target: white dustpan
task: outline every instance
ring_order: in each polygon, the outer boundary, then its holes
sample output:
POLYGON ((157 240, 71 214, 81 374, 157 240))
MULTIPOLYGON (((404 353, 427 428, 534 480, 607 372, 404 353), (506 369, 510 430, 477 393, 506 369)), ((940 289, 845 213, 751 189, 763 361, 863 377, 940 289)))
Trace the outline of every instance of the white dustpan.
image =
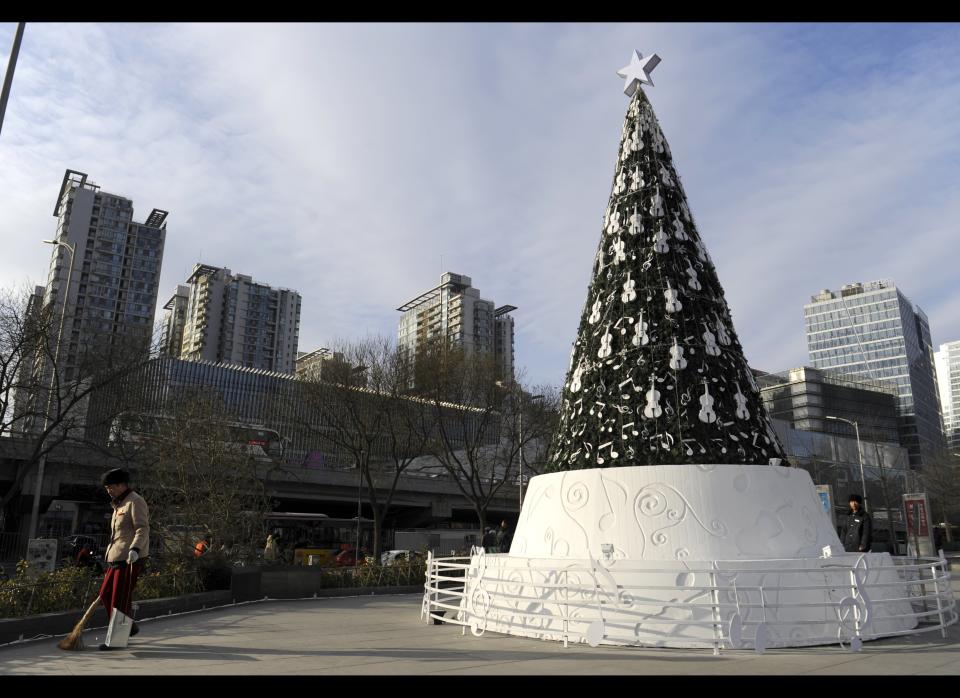
POLYGON ((131 618, 114 608, 106 633, 105 645, 110 648, 123 648, 127 647, 133 622, 131 618))

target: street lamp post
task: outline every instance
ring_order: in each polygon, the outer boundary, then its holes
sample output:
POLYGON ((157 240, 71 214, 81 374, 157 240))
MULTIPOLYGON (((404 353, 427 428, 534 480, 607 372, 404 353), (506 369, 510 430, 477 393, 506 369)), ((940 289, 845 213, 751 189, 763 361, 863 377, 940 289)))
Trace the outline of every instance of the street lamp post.
MULTIPOLYGON (((518 389, 519 414, 518 423, 519 453, 519 503, 520 509, 522 512, 523 488, 523 469, 524 445, 522 431, 523 399, 522 389, 518 389)), ((530 404, 535 401, 544 399, 545 395, 540 394, 529 397, 530 404)))
POLYGON ((853 425, 855 430, 858 448, 859 465, 861 478, 862 490, 862 494, 864 502, 864 510, 869 513, 867 493, 866 489, 863 464, 862 449, 859 434, 858 422, 834 416, 826 416, 825 418, 829 420, 840 421, 853 425))
MULTIPOLYGON (((50 377, 43 427, 41 434, 45 434, 49 424, 49 415, 51 407, 54 380, 58 366, 63 330, 72 274, 72 269, 74 265, 75 247, 66 242, 57 240, 44 240, 43 243, 65 247, 70 253, 70 264, 63 296, 63 302, 54 356, 53 365, 50 377)), ((31 513, 30 532, 30 538, 36 538, 39 515, 39 505, 47 456, 45 450, 40 457, 31 513)))
MULTIPOLYGON (((359 564, 360 546, 360 542, 362 483, 362 463, 364 451, 362 447, 359 452, 359 457, 357 462, 358 476, 357 516, 356 540, 355 553, 355 571, 359 564)), ((352 381, 352 377, 366 371, 368 367, 360 365, 351 369, 348 376, 348 383, 352 381)))
POLYGON ((12 85, 12 81, 22 40, 25 24, 24 22, 19 22, 15 34, 14 41, 3 85, 0 91, 0 129, 1 131, 8 100, 12 85))

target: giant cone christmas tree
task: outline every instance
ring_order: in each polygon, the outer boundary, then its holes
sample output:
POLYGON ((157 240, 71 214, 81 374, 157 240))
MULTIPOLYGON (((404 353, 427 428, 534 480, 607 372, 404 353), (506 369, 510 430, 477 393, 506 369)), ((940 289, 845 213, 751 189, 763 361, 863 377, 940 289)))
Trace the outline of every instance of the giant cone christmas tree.
POLYGON ((612 188, 588 293, 564 389, 561 422, 553 446, 548 470, 689 463, 725 463, 768 464, 771 458, 784 458, 781 446, 765 412, 756 382, 743 354, 716 271, 695 224, 667 144, 645 93, 636 86, 626 114, 612 188))

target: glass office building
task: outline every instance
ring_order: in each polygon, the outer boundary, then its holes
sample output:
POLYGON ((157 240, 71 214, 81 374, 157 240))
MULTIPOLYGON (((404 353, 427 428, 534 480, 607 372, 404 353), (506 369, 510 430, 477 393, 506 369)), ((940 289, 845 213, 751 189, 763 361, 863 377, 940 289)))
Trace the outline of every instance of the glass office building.
POLYGON ((944 447, 939 401, 929 323, 924 312, 904 295, 890 279, 844 285, 839 291, 824 290, 811 297, 811 303, 804 306, 805 326, 810 360, 813 367, 841 373, 860 379, 882 380, 896 385, 898 395, 897 406, 900 443, 909 450, 911 467, 921 467, 924 461, 944 447))

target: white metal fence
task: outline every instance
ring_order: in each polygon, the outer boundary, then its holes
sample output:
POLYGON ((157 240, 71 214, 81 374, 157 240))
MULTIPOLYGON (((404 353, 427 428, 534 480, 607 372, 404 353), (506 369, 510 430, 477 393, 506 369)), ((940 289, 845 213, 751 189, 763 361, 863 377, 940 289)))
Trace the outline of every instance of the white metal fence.
POLYGON ((722 649, 752 648, 759 653, 770 647, 839 644, 859 651, 862 641, 941 630, 959 620, 945 558, 900 558, 884 556, 880 565, 870 566, 861 554, 852 565, 849 558, 745 561, 681 562, 680 572, 675 564, 617 561, 615 578, 601 560, 547 560, 475 553, 470 557, 428 557, 421 620, 458 624, 480 636, 485 630, 544 639, 598 644, 713 648, 715 655, 722 649))

